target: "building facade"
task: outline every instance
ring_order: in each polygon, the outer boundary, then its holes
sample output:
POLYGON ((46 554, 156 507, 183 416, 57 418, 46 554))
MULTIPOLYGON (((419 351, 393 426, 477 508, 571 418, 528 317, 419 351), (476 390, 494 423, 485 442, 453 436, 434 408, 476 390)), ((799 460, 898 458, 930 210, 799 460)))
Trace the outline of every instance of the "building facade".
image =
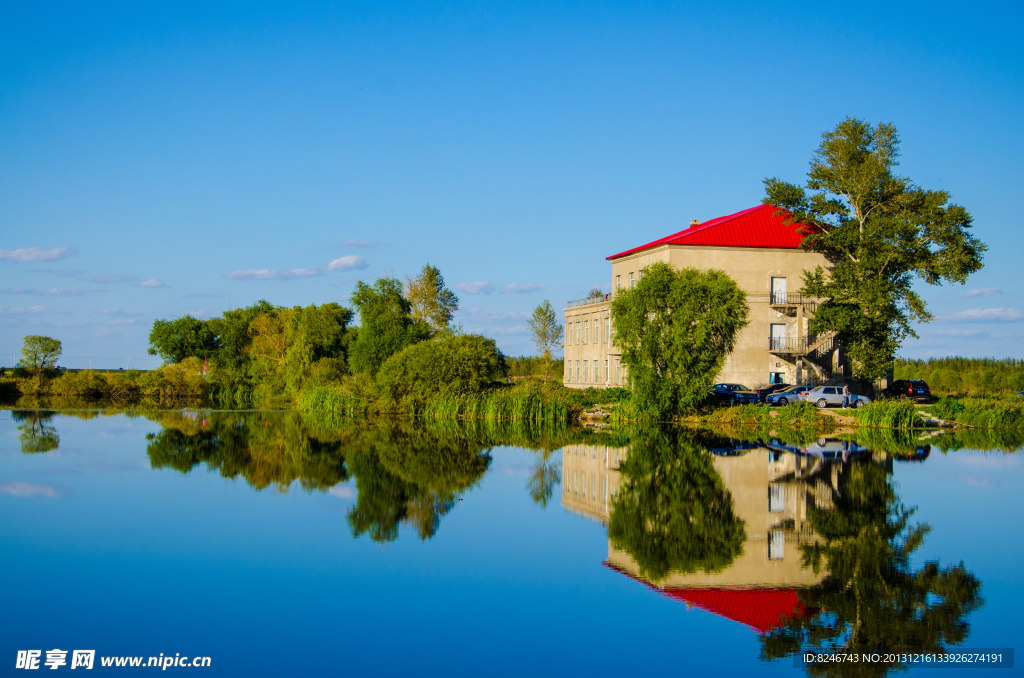
POLYGON ((724 271, 748 294, 749 324, 740 332, 734 352, 728 357, 717 381, 742 384, 753 389, 770 383, 819 384, 843 378, 841 353, 831 334, 812 336, 808 325, 819 301, 794 292, 802 287, 803 273, 828 264, 823 255, 799 249, 802 237, 796 224, 787 224, 771 205, 763 205, 700 224, 695 222, 684 231, 609 257, 612 267, 612 294, 568 303, 565 309, 565 385, 573 388, 625 386, 628 376, 621 360, 621 351, 615 346, 610 307, 613 295, 638 283, 646 267, 660 261, 677 268, 716 269, 724 271))

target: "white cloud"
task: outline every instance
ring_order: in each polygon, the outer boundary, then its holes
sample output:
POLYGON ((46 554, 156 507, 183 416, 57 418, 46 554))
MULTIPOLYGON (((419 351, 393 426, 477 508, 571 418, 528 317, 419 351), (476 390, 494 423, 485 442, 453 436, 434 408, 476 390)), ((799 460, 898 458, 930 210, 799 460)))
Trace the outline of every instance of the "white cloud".
POLYGON ((367 261, 362 257, 354 255, 346 255, 330 262, 327 267, 327 271, 344 270, 361 270, 368 267, 367 261))
POLYGON ((150 279, 138 283, 137 287, 150 288, 161 288, 168 287, 164 282, 159 280, 155 278, 150 279))
POLYGON ((508 293, 531 293, 546 290, 549 285, 540 285, 533 283, 520 284, 517 282, 513 282, 503 287, 501 292, 508 293))
POLYGON ((220 314, 216 311, 205 309, 197 309, 195 310, 190 310, 187 314, 195 318, 208 317, 220 314))
POLYGON ((366 241, 351 239, 339 245, 341 247, 347 247, 365 249, 369 249, 379 247, 381 243, 374 241, 366 241))
POLYGON ((320 271, 315 269, 301 268, 303 269, 293 269, 285 271, 265 269, 248 269, 236 271, 226 274, 222 277, 235 280, 273 280, 271 279, 284 280, 293 279, 299 277, 307 277, 321 275, 320 271))
POLYGON ((36 314, 45 312, 46 308, 42 306, 21 307, 14 307, 8 308, 0 307, 0 314, 7 315, 13 315, 36 314))
POLYGON ((331 488, 328 492, 330 495, 344 499, 355 499, 357 495, 356 487, 346 484, 339 484, 331 488))
POLYGON ((938 336, 961 337, 978 337, 983 336, 987 337, 989 333, 983 330, 977 329, 947 329, 941 330, 935 330, 929 333, 938 336))
POLYGON ((95 275, 83 276, 82 280, 98 284, 129 283, 138 281, 141 277, 137 275, 129 274, 97 274, 95 275))
POLYGON ((488 281, 475 281, 471 282, 454 284, 454 291, 465 294, 490 294, 495 290, 495 286, 488 281))
POLYGON ((43 496, 53 498, 59 498, 68 494, 68 492, 50 484, 32 483, 16 481, 0 484, 0 494, 30 498, 37 496, 43 496))
POLYGON ((68 247, 64 247, 49 249, 43 249, 36 247, 18 249, 12 250, 0 249, 0 260, 24 263, 25 262, 50 261, 71 257, 77 254, 77 250, 68 247))
POLYGON ((9 294, 42 295, 63 297, 84 295, 86 292, 77 288, 73 289, 68 289, 61 287, 57 287, 46 290, 41 290, 20 286, 13 288, 8 288, 0 289, 0 293, 9 294))
POLYGON ((142 316, 142 312, 131 312, 123 311, 117 308, 109 308, 98 311, 98 313, 111 317, 128 318, 142 316))
POLYGON ((1024 320, 1024 313, 1019 310, 1011 308, 976 308, 956 313, 943 316, 939 319, 954 322, 1019 322, 1024 320))
POLYGON ((969 290, 962 292, 959 296, 966 298, 981 297, 999 294, 1003 294, 1003 290, 996 287, 990 287, 988 288, 984 288, 969 290))

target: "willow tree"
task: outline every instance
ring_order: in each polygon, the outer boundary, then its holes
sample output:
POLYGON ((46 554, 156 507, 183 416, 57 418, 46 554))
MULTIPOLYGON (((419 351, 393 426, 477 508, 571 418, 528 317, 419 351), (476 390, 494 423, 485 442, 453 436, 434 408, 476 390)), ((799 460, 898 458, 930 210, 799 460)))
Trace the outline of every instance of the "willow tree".
POLYGON ((748 310, 745 294, 727 274, 718 270, 674 269, 664 262, 658 262, 644 269, 643 276, 635 287, 617 292, 611 306, 616 345, 620 348, 623 362, 627 365, 635 403, 646 417, 663 418, 696 405, 708 396, 726 358, 733 351, 739 331, 747 325, 748 310))
POLYGON ((967 277, 981 268, 985 246, 969 233, 973 219, 964 207, 950 203, 950 193, 923 189, 895 172, 900 154, 898 130, 891 124, 874 125, 849 117, 832 131, 824 133, 822 142, 811 159, 806 188, 774 178, 766 179, 766 202, 784 210, 790 222, 805 223, 803 248, 823 254, 829 263, 805 274, 803 293, 828 299, 816 311, 810 327, 812 333, 834 332, 853 364, 855 376, 871 382, 882 377, 893 365, 895 355, 903 340, 916 335, 911 324, 933 319, 920 295, 912 287, 917 279, 934 286, 946 282, 964 283, 967 277))

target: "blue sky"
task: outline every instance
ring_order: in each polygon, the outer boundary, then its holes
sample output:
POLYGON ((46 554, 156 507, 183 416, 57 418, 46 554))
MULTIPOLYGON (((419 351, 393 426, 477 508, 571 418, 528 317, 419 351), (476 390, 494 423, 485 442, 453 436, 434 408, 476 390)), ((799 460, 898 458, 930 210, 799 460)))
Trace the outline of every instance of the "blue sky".
POLYGON ((896 124, 903 138, 902 172, 926 188, 947 190, 974 214, 977 235, 990 246, 985 268, 964 286, 922 289, 937 317, 902 354, 1023 357, 1024 311, 1019 275, 1021 217, 1024 8, 1020 3, 962 4, 786 4, 494 3, 238 4, 95 5, 11 2, 0 8, 0 363, 8 365, 28 332, 61 338, 67 365, 157 365, 144 360, 151 321, 190 313, 204 318, 263 298, 278 305, 346 302, 355 280, 414 274, 426 261, 438 267, 462 300, 459 323, 496 338, 507 354, 531 353, 524 318, 544 298, 559 306, 611 281, 607 255, 760 202, 766 175, 801 181, 821 134, 849 115, 896 124))

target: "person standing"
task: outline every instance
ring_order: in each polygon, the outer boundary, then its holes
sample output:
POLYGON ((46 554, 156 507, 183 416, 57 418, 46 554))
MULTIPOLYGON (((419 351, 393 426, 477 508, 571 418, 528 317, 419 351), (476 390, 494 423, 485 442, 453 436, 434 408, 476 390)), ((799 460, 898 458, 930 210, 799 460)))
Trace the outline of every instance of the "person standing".
POLYGON ((844 383, 843 392, 843 409, 847 409, 849 406, 851 392, 848 383, 844 383))

